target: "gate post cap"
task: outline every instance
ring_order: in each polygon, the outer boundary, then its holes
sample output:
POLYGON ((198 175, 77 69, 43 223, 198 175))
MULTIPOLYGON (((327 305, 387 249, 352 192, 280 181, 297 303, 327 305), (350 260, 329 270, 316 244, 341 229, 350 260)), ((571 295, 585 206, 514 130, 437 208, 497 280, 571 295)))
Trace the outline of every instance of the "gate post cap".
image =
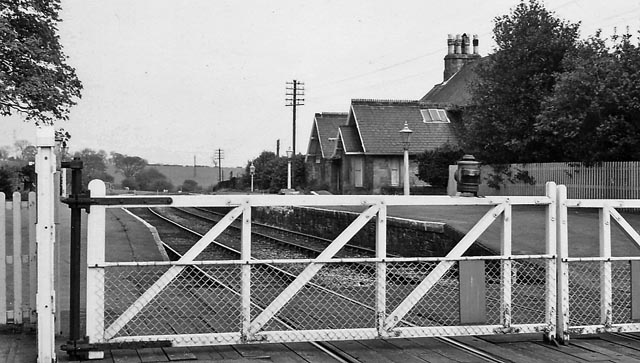
POLYGON ((45 125, 43 126, 38 126, 36 133, 36 147, 51 147, 55 146, 55 131, 53 125, 45 125))

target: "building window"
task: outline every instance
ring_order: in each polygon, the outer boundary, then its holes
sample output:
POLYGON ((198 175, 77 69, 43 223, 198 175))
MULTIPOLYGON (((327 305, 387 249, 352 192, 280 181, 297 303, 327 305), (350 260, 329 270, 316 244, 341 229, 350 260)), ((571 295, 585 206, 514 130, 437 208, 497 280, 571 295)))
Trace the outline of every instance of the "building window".
POLYGON ((450 121, 445 110, 443 109, 423 109, 419 111, 421 112, 423 118, 423 122, 428 123, 449 123, 450 121))
POLYGON ((391 181, 391 186, 399 186, 400 182, 400 175, 399 171, 400 165, 399 159, 393 159, 390 161, 391 181))
POLYGON ((362 158, 358 157, 353 159, 354 181, 354 186, 357 187, 362 187, 363 185, 363 162, 362 158))
POLYGON ((315 162, 319 164, 320 162, 321 164, 321 156, 317 155, 319 156, 316 156, 315 162))

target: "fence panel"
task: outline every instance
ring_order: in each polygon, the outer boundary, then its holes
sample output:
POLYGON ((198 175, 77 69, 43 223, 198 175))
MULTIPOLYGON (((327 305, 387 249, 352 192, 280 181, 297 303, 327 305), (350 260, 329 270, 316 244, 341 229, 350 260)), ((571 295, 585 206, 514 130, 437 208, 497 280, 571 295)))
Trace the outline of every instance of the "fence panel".
MULTIPOLYGON (((489 187, 488 182, 495 173, 492 167, 486 165, 482 167, 483 180, 480 188, 479 195, 490 196, 521 196, 544 195, 545 191, 544 187, 546 182, 551 181, 567 187, 567 197, 575 199, 640 199, 640 189, 638 185, 640 178, 640 162, 635 161, 627 162, 603 162, 593 166, 586 166, 579 163, 547 163, 511 164, 509 169, 513 176, 519 172, 525 173, 533 179, 533 185, 517 179, 509 181, 505 177, 499 185, 499 189, 489 187)), ((453 180, 452 173, 456 168, 450 168, 450 179, 453 180)), ((455 182, 452 188, 455 189, 455 182)))
POLYGON ((22 202, 20 192, 15 192, 9 201, 4 193, 0 193, 0 324, 21 324, 26 323, 35 324, 36 314, 35 298, 37 285, 35 278, 36 270, 35 255, 35 213, 36 209, 35 202, 35 193, 31 192, 28 196, 29 200, 22 202), (23 251, 28 253, 23 255, 23 251))

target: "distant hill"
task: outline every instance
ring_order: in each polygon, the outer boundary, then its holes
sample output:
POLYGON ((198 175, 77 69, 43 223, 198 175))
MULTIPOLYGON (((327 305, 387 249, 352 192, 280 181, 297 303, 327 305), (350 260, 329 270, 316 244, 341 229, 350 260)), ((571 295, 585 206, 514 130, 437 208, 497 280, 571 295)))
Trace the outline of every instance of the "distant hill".
MULTIPOLYGON (((175 187, 179 187, 186 180, 195 180, 202 188, 209 189, 219 182, 219 167, 199 166, 165 165, 159 164, 151 164, 146 168, 154 168, 166 176, 175 187)), ((244 175, 244 168, 239 167, 231 168, 222 167, 224 181, 234 177, 238 177, 244 175)), ((107 172, 114 177, 114 184, 120 184, 125 177, 121 174, 116 172, 115 167, 111 165, 107 168, 107 172)))

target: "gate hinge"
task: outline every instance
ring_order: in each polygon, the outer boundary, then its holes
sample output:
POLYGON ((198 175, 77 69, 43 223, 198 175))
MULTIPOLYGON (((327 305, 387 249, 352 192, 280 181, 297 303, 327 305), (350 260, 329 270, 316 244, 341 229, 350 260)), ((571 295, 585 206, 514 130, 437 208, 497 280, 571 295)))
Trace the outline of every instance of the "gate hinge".
POLYGON ((502 328, 498 328, 494 329, 494 333, 501 334, 511 334, 520 333, 521 329, 516 327, 500 327, 502 328))

